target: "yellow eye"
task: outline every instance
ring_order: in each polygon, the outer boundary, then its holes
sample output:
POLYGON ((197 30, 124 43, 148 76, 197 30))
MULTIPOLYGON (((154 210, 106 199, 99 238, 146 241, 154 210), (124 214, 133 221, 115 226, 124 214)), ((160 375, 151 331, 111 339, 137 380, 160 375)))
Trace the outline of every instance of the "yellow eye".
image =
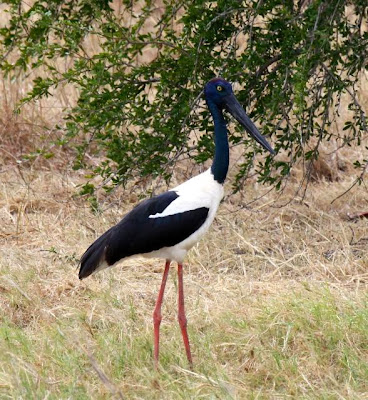
POLYGON ((216 87, 217 91, 222 91, 223 89, 223 87, 219 85, 216 87))

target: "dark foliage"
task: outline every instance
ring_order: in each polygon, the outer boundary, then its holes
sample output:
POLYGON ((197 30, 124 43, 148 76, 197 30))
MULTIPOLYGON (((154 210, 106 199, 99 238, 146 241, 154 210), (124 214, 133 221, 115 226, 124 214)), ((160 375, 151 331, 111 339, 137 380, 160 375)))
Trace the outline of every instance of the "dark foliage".
MULTIPOLYGON (((43 70, 40 77, 34 80, 33 88, 23 101, 29 101, 50 95, 55 87, 68 82, 75 85, 80 93, 77 105, 68 112, 59 144, 74 146, 76 151, 75 168, 86 168, 103 177, 107 188, 126 182, 134 177, 161 174, 168 179, 174 163, 181 157, 191 157, 201 163, 213 155, 211 124, 203 104, 199 99, 204 83, 217 74, 240 85, 237 96, 265 135, 270 135, 276 151, 287 155, 273 159, 269 156, 256 162, 254 154, 261 151, 235 124, 231 129, 230 141, 234 145, 242 145, 244 162, 239 163, 235 188, 239 188, 252 166, 256 169, 260 181, 280 187, 295 161, 301 158, 312 161, 318 157, 320 143, 335 138, 339 146, 359 143, 367 130, 365 114, 357 98, 355 87, 361 72, 367 68, 368 32, 363 27, 367 22, 367 0, 340 1, 336 0, 295 1, 273 0, 220 0, 215 3, 197 0, 171 1, 124 1, 119 10, 112 8, 112 3, 102 0, 36 0, 31 7, 20 1, 5 1, 10 19, 1 29, 0 66, 6 73, 12 74, 21 69, 43 70), (343 93, 349 94, 353 118, 345 123, 343 133, 331 129, 343 93), (105 156, 105 161, 97 168, 90 166, 86 153, 97 153, 105 156), (99 43, 99 51, 92 54, 86 47, 86 38, 91 38, 99 43), (195 130, 204 133, 195 143, 189 141, 190 133, 195 130), (63 70, 55 60, 69 60, 70 69, 63 70)), ((355 165, 361 169, 360 181, 367 166, 366 161, 355 165)), ((93 186, 87 184, 86 191, 93 191, 93 186)))

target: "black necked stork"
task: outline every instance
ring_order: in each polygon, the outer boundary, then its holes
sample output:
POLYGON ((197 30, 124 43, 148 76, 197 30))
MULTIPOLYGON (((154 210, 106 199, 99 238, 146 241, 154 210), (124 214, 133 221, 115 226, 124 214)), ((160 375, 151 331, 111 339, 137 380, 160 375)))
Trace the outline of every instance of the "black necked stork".
POLYGON ((274 151, 249 118, 233 93, 231 84, 221 78, 214 78, 205 85, 204 95, 214 123, 215 154, 212 166, 205 172, 164 193, 141 202, 118 223, 93 242, 83 255, 80 262, 79 278, 82 279, 102 269, 112 266, 119 261, 133 256, 156 257, 166 260, 162 281, 153 315, 154 331, 154 362, 157 369, 159 353, 159 331, 161 320, 161 309, 170 263, 174 260, 178 265, 178 317, 188 361, 192 366, 192 359, 187 331, 187 321, 184 309, 183 276, 183 261, 189 249, 195 245, 205 233, 213 221, 220 202, 223 197, 223 185, 228 171, 229 159, 229 150, 226 123, 223 113, 223 109, 229 111, 253 138, 273 155, 274 151))

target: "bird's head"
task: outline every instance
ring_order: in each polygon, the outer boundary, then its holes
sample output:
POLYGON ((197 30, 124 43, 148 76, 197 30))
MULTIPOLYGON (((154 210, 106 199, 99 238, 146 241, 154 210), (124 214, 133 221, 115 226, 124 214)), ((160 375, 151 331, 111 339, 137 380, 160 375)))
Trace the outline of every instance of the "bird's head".
POLYGON ((211 80, 205 85, 204 91, 205 97, 207 102, 211 102, 217 105, 221 109, 226 106, 226 98, 233 93, 232 87, 230 83, 223 79, 218 77, 211 80))
POLYGON ((211 110, 211 105, 214 105, 221 110, 224 109, 228 111, 245 129, 253 138, 272 154, 275 154, 274 150, 264 137, 261 134, 245 112, 233 93, 231 84, 222 78, 217 77, 209 81, 205 86, 204 91, 206 101, 211 110))

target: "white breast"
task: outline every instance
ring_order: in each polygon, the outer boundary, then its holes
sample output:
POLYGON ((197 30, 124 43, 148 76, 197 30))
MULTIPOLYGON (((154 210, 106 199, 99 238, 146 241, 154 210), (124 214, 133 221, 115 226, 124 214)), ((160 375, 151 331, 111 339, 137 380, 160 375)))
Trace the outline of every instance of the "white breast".
POLYGON ((187 252, 205 233, 213 222, 217 210, 224 193, 222 185, 215 181, 210 169, 178 186, 173 189, 179 196, 162 212, 150 216, 150 218, 158 218, 204 207, 209 209, 207 218, 203 225, 195 232, 187 238, 174 246, 161 249, 144 255, 147 257, 158 257, 173 260, 178 262, 182 262, 187 252))

